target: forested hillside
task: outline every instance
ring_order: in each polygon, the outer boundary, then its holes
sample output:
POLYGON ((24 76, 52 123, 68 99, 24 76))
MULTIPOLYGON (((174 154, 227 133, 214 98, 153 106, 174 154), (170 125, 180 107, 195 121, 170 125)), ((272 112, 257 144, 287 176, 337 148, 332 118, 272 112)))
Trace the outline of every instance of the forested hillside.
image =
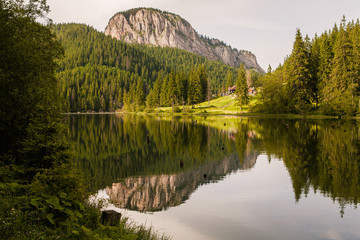
POLYGON ((359 90, 360 76, 360 27, 359 20, 346 23, 345 16, 339 26, 335 25, 331 30, 325 32, 319 36, 316 35, 312 40, 306 35, 304 39, 299 29, 297 31, 296 36, 291 55, 274 72, 269 68, 268 73, 262 81, 263 86, 262 97, 262 105, 258 110, 266 112, 279 113, 285 112, 298 113, 307 113, 314 110, 319 110, 323 113, 331 115, 352 115, 358 113, 360 106, 359 90))
MULTIPOLYGON (((124 107, 131 111, 145 107, 146 96, 152 91, 151 97, 148 101, 149 107, 162 106, 167 106, 186 103, 191 104, 205 100, 207 96, 224 92, 226 87, 227 75, 234 76, 233 82, 234 84, 237 70, 222 63, 208 60, 203 57, 181 50, 173 48, 152 47, 144 45, 127 44, 107 36, 86 25, 76 24, 58 24, 53 28, 60 42, 65 49, 65 58, 61 63, 58 72, 60 83, 60 94, 64 104, 64 111, 76 112, 81 111, 112 111, 124 107)), ((257 75, 254 69, 252 74, 257 75)))

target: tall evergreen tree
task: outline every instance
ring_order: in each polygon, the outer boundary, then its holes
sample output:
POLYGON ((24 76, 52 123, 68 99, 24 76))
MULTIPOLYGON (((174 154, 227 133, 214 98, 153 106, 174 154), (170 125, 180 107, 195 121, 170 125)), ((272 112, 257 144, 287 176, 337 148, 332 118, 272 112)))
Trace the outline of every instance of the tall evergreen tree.
POLYGON ((289 58, 286 63, 286 68, 287 90, 289 102, 289 111, 294 112, 305 112, 310 110, 311 104, 311 98, 310 79, 311 77, 309 67, 309 54, 307 50, 306 46, 299 29, 297 29, 295 40, 292 52, 289 58))
POLYGON ((154 96, 153 97, 154 105, 155 103, 154 107, 158 107, 160 106, 160 102, 161 90, 163 78, 163 73, 164 72, 160 71, 154 85, 153 91, 154 96))
POLYGON ((233 78, 232 73, 229 69, 226 76, 226 90, 234 85, 233 80, 234 82, 233 78))
POLYGON ((205 68, 205 66, 204 65, 200 65, 198 68, 198 74, 200 82, 201 88, 201 92, 202 98, 201 96, 201 101, 205 101, 207 97, 207 93, 208 87, 207 88, 208 80, 207 74, 205 68))
POLYGON ((249 100, 247 82, 246 75, 246 71, 244 65, 241 65, 238 71, 238 76, 236 82, 236 92, 235 90, 237 105, 241 106, 240 107, 240 108, 244 105, 248 104, 249 100))
POLYGON ((203 97, 202 90, 202 86, 200 81, 200 77, 196 69, 192 69, 192 70, 189 76, 189 85, 188 100, 188 104, 192 105, 198 103, 202 101, 203 97))
POLYGON ((160 106, 169 106, 170 104, 168 94, 168 77, 166 76, 164 76, 161 87, 160 98, 160 106))
POLYGON ((177 92, 176 79, 176 75, 174 71, 175 70, 171 70, 170 74, 169 75, 169 79, 166 92, 167 91, 169 103, 171 104, 171 106, 177 105, 177 92))
POLYGON ((355 90, 355 80, 356 74, 352 64, 353 58, 353 47, 350 40, 349 33, 349 24, 347 28, 344 18, 343 19, 335 42, 334 49, 334 58, 332 64, 332 70, 329 77, 329 81, 326 85, 323 90, 324 102, 324 108, 327 113, 340 115, 353 113, 355 109, 355 101, 354 97, 356 93, 355 90))
POLYGON ((360 58, 360 23, 358 18, 356 22, 354 25, 352 32, 352 37, 351 35, 353 47, 353 59, 352 64, 353 62, 354 76, 354 82, 356 85, 356 91, 358 99, 356 100, 358 101, 357 108, 359 112, 360 106, 360 58))
POLYGON ((144 106, 145 104, 146 97, 145 96, 145 86, 142 78, 139 78, 136 87, 135 99, 136 105, 137 107, 144 106))
POLYGON ((320 61, 320 40, 316 35, 311 46, 309 50, 310 57, 309 58, 309 67, 310 75, 309 84, 309 88, 311 96, 311 101, 316 103, 316 107, 318 106, 319 100, 319 96, 318 98, 319 92, 319 80, 318 76, 320 61))
POLYGON ((189 80, 187 75, 182 71, 181 70, 178 74, 179 80, 178 79, 179 93, 179 100, 181 104, 185 104, 187 101, 188 97, 189 85, 189 80))

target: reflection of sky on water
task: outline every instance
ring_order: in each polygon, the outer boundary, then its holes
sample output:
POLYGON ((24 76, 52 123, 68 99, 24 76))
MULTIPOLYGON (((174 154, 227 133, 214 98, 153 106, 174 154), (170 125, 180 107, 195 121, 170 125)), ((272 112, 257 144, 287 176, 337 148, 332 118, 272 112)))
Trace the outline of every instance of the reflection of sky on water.
MULTIPOLYGON (((358 227, 360 212, 347 205, 346 213, 342 219, 340 216, 338 203, 334 203, 330 198, 325 197, 319 192, 310 191, 307 197, 303 197, 299 202, 295 202, 293 189, 290 176, 282 161, 273 160, 269 165, 266 155, 260 155, 254 168, 249 171, 239 171, 227 176, 223 180, 213 184, 203 185, 196 190, 185 203, 167 210, 150 214, 120 209, 122 213, 138 223, 151 225, 157 230, 173 236, 173 240, 180 239, 293 239, 360 239, 360 231, 358 227)), ((105 191, 101 191, 100 195, 106 195, 105 191)))

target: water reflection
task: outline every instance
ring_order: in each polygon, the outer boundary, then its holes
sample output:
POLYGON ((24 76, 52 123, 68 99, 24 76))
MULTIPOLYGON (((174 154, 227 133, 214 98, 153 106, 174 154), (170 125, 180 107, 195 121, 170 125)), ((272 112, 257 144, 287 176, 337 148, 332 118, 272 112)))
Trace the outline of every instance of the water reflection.
POLYGON ((221 161, 211 162, 182 173, 166 175, 158 175, 126 178, 121 182, 113 183, 111 187, 106 187, 106 192, 114 204, 119 207, 143 212, 144 211, 159 211, 170 207, 177 206, 186 201, 189 197, 200 185, 211 182, 216 182, 235 170, 239 169, 246 170, 254 166, 257 156, 253 154, 245 157, 245 158, 241 165, 238 158, 235 154, 221 161))
POLYGON ((70 115, 69 120, 69 136, 75 143, 77 164, 91 181, 90 188, 94 192, 105 187, 109 196, 119 207, 143 211, 158 211, 181 204, 202 184, 219 181, 232 171, 250 169, 254 166, 259 153, 266 154, 270 163, 274 158, 283 160, 292 182, 295 201, 307 196, 311 189, 332 199, 340 205, 342 215, 346 205, 356 206, 359 201, 360 187, 359 129, 356 121, 318 120, 298 120, 221 118, 177 119, 162 120, 152 117, 147 117, 104 115, 84 115, 80 116, 70 115))

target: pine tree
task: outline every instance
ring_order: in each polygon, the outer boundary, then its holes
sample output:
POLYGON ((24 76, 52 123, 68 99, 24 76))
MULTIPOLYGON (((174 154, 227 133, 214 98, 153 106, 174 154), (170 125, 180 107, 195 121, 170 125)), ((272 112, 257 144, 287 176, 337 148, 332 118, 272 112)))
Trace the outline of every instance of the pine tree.
POLYGON ((319 102, 322 103, 324 98, 326 97, 323 90, 328 83, 331 70, 331 66, 333 57, 332 47, 331 43, 330 38, 327 32, 325 32, 321 37, 320 45, 319 60, 319 65, 317 75, 318 80, 319 102))
POLYGON ((167 92, 168 86, 168 78, 166 75, 163 79, 161 87, 160 98, 160 106, 170 106, 170 104, 168 100, 169 99, 168 96, 168 90, 167 92))
POLYGON ((188 93, 188 97, 187 101, 189 105, 191 105, 195 103, 194 99, 195 91, 195 78, 193 68, 190 72, 189 77, 188 83, 189 82, 188 90, 189 88, 188 93))
POLYGON ((135 99, 136 107, 144 106, 145 104, 146 97, 145 94, 145 87, 144 82, 142 78, 139 78, 137 83, 136 88, 135 99))
POLYGON ((358 99, 358 112, 360 108, 360 94, 359 96, 360 88, 360 23, 358 18, 356 22, 354 25, 352 32, 353 55, 353 59, 354 79, 354 83, 356 87, 356 91, 358 99))
POLYGON ((202 101, 203 97, 202 90, 202 86, 200 80, 199 74, 198 74, 197 70, 193 69, 192 70, 189 76, 189 85, 188 100, 188 104, 193 105, 202 101))
POLYGON ((329 81, 323 90, 324 102, 324 109, 326 113, 339 115, 350 114, 354 113, 355 107, 356 107, 354 97, 356 93, 355 92, 356 87, 355 82, 356 73, 353 67, 352 60, 353 62, 353 47, 350 40, 349 33, 349 24, 347 28, 344 17, 343 19, 335 42, 334 49, 334 58, 332 64, 332 69, 329 77, 329 81))
POLYGON ((289 102, 289 111, 294 112, 306 112, 310 110, 311 106, 311 92, 309 84, 311 76, 310 77, 309 62, 309 54, 307 51, 306 45, 302 38, 301 32, 298 28, 297 30, 292 52, 286 64, 286 69, 287 91, 289 102))
POLYGON ((226 91, 231 87, 234 85, 233 80, 233 78, 232 73, 229 69, 226 77, 226 91))
POLYGON ((235 92, 236 96, 236 100, 238 107, 239 105, 241 109, 243 107, 241 106, 248 104, 249 101, 248 92, 247 82, 245 69, 244 65, 241 65, 238 71, 238 76, 236 82, 236 90, 235 92))
POLYGON ((189 85, 189 79, 183 71, 180 71, 179 76, 179 87, 180 85, 179 94, 179 99, 183 105, 187 102, 188 97, 189 85))
POLYGON ((204 96, 203 92, 203 88, 200 77, 201 77, 201 74, 197 73, 194 69, 193 81, 194 93, 193 98, 194 104, 199 103, 203 100, 204 96))
POLYGON ((171 106, 177 105, 177 95, 176 79, 176 75, 174 71, 175 70, 171 70, 170 74, 169 75, 169 79, 167 89, 168 99, 171 106))
POLYGON ((309 60, 309 67, 310 75, 309 84, 309 88, 311 96, 311 101, 316 103, 316 107, 318 106, 319 100, 319 96, 318 98, 319 92, 319 79, 318 75, 320 62, 320 40, 316 35, 315 37, 309 51, 310 55, 309 60))
POLYGON ((208 82, 206 70, 204 65, 200 65, 198 68, 198 75, 200 80, 201 88, 201 94, 202 96, 200 101, 205 101, 207 97, 207 91, 208 87, 207 86, 208 82))

